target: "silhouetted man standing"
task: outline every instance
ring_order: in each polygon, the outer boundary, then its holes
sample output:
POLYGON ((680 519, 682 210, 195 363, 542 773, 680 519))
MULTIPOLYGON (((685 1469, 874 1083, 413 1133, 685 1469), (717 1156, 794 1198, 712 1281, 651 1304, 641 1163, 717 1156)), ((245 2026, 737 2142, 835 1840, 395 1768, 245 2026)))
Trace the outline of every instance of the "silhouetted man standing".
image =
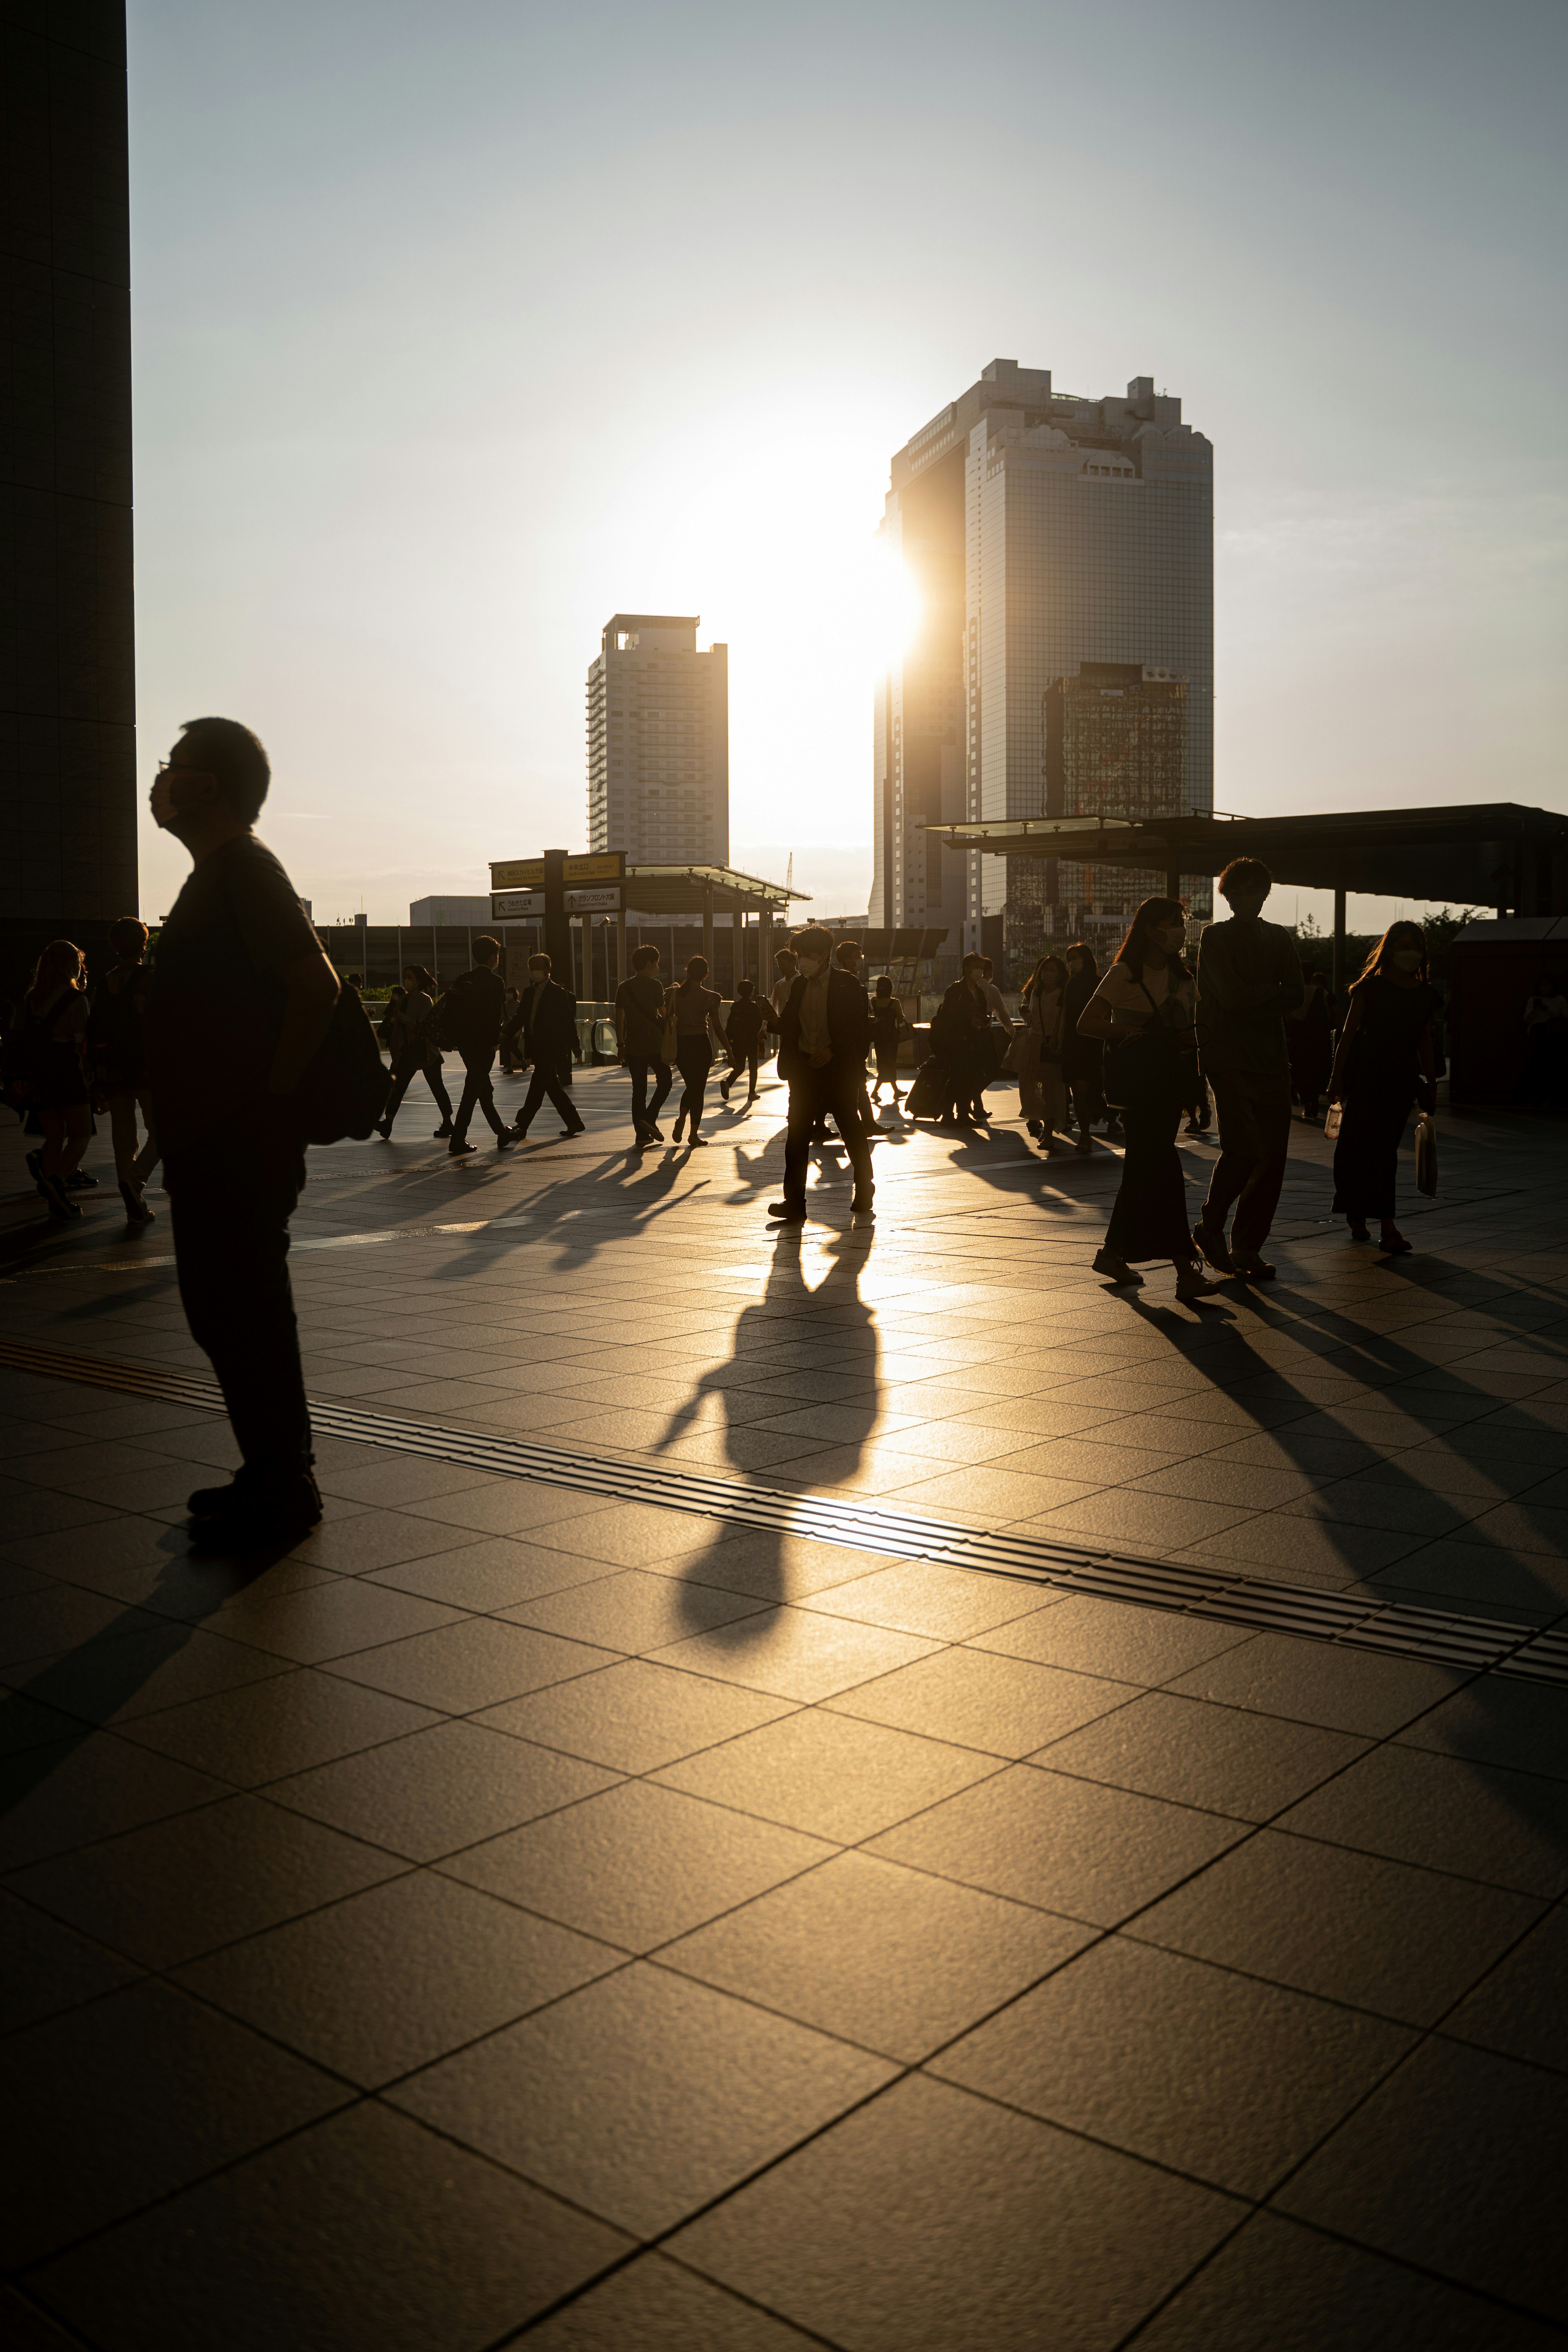
POLYGON ((257 736, 235 720, 211 718, 187 722, 152 788, 152 815, 191 852, 194 868, 162 930, 144 1019, 150 1090, 163 1157, 180 1292, 193 1335, 213 1362, 244 1463, 230 1486, 196 1490, 188 1504, 204 1543, 294 1540, 321 1517, 287 1260, 289 1218, 305 1181, 303 1142, 289 1099, 327 1027, 340 986, 282 866, 251 830, 270 783, 269 761, 257 736))
POLYGON ((1228 864, 1217 884, 1230 908, 1230 920, 1213 923, 1201 935, 1197 965, 1197 1014, 1201 1070, 1215 1098, 1221 1149, 1194 1239, 1205 1260, 1218 1271, 1257 1280, 1271 1278, 1276 1269, 1260 1255, 1277 1208, 1287 1162, 1290 1124, 1291 1080, 1284 1017, 1302 1004, 1305 992, 1294 937, 1285 928, 1261 921, 1261 909, 1272 886, 1271 873, 1258 858, 1242 857, 1228 864), (1236 1211, 1232 1238, 1226 1244, 1226 1220, 1234 1202, 1236 1211))
POLYGON ((779 1067, 789 1085, 784 1200, 770 1206, 770 1218, 798 1223, 805 1218, 805 1179, 811 1137, 821 1116, 830 1109, 847 1149, 855 1180, 851 1209, 865 1215, 874 1214, 871 1152, 858 1111, 864 1098, 866 1061, 869 1045, 869 1013, 862 984, 828 963, 833 943, 828 932, 814 926, 796 937, 797 974, 780 1014, 779 1067))
POLYGON ((490 1073, 495 1059, 505 1007, 505 990, 497 971, 500 950, 496 940, 483 934, 472 941, 473 968, 452 984, 442 1000, 442 1043, 449 1034, 465 1066, 465 1082, 448 1150, 450 1156, 463 1156, 475 1150, 467 1140, 467 1130, 476 1106, 481 1109, 496 1138, 497 1150, 510 1150, 515 1137, 496 1110, 490 1073))
POLYGON ((563 1119, 564 1136, 582 1132, 585 1125, 564 1086, 565 1074, 570 1070, 576 1029, 574 1002, 567 991, 552 980, 551 957, 542 952, 530 958, 529 981, 513 1026, 513 1039, 521 1037, 524 1056, 533 1066, 529 1091, 512 1133, 516 1139, 522 1140, 546 1094, 563 1119))

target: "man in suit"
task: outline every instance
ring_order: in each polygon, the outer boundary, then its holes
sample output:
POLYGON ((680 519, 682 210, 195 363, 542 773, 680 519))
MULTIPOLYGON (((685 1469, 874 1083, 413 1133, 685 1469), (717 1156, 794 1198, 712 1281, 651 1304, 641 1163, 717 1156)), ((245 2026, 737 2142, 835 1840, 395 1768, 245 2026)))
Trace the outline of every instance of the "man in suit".
POLYGON ((446 992, 438 1011, 438 1034, 443 1045, 451 1040, 465 1066, 465 1082, 448 1148, 450 1156, 464 1156, 476 1149, 467 1141, 467 1130, 475 1108, 480 1108, 496 1137, 497 1150, 510 1150, 513 1138, 495 1108, 490 1072, 496 1055, 506 994, 499 974, 500 945, 493 938, 482 935, 472 941, 473 969, 460 976, 446 992))
POLYGON ((852 1211, 872 1215, 874 1189, 870 1150, 859 1115, 870 1039, 868 1000, 861 983, 830 963, 833 943, 827 931, 812 926, 795 939, 797 974, 780 1015, 779 1068, 790 1086, 784 1199, 769 1207, 769 1217, 795 1224, 805 1219, 805 1183, 810 1141, 818 1119, 830 1109, 847 1144, 855 1181, 852 1211))
POLYGON ((585 1125, 565 1088, 564 1076, 570 1071, 576 1034, 574 1001, 566 990, 552 980, 551 957, 541 952, 529 959, 529 983, 509 1033, 515 1047, 520 1041, 523 1058, 531 1064, 532 1073, 529 1091, 512 1132, 517 1140, 526 1138, 530 1125, 546 1094, 563 1119, 564 1137, 584 1131, 585 1125))
POLYGON ((1212 923, 1202 932, 1197 964, 1197 1013, 1201 1068, 1216 1103, 1221 1148, 1194 1238, 1204 1257, 1217 1272, 1253 1281, 1271 1279, 1276 1268, 1261 1255, 1280 1195, 1289 1146, 1291 1080, 1285 1020, 1303 1003, 1305 991, 1293 932, 1260 919, 1272 882, 1271 871, 1258 858, 1233 859, 1217 885, 1230 909, 1229 919, 1212 923), (1234 1228, 1227 1243, 1225 1224, 1234 1204, 1234 1228))

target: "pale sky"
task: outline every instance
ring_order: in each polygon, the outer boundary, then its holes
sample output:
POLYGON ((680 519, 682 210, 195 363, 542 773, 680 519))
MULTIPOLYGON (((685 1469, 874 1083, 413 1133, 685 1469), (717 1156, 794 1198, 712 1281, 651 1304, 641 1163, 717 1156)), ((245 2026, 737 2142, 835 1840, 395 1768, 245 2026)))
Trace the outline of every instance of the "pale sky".
MULTIPOLYGON (((1309 5, 883 6, 534 5, 528 0, 131 0, 140 764, 144 782, 183 719, 220 711, 258 729, 276 774, 261 828, 319 915, 404 920, 412 897, 486 889, 488 860, 585 839, 584 673, 615 610, 689 612, 730 647, 732 862, 781 877, 785 856, 823 913, 863 910, 871 874, 871 700, 879 643, 871 546, 893 451, 998 354, 1053 370, 1058 389, 1099 396, 1150 373, 1215 445, 1217 806, 1241 814, 1505 799, 1565 807, 1563 163, 1568 14, 1558 0, 1309 0, 1309 5)), ((144 825, 142 911, 164 912, 185 863, 144 825)))

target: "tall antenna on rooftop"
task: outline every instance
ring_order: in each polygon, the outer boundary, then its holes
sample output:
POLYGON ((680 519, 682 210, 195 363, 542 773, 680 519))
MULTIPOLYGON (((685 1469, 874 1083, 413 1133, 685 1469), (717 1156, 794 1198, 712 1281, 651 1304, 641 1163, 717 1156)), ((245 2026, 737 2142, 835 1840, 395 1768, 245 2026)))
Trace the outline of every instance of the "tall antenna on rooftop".
POLYGON ((789 856, 787 863, 785 886, 786 902, 792 893, 793 878, 793 851, 789 856))

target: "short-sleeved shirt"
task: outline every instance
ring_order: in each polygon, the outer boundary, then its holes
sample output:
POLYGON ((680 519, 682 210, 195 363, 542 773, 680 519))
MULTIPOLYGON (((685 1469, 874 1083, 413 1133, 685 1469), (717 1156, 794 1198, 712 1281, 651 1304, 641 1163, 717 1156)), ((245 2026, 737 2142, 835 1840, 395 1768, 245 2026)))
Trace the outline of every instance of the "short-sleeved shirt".
POLYGON ((287 995, 280 968, 320 950, 320 943, 280 862, 248 832, 226 844, 195 865, 159 936, 144 1019, 149 1078, 155 1106, 157 1130, 165 1152, 174 1151, 249 1105, 264 1092, 282 1028, 287 995))
POLYGON ((664 1022, 664 989, 658 980, 646 972, 634 975, 619 986, 616 997, 616 1010, 624 1017, 624 1050, 628 1056, 640 1059, 662 1058, 664 1022))
POLYGON ((722 1002, 719 992, 700 985, 682 984, 673 992, 672 1003, 676 1019, 678 1035, 706 1035, 710 1017, 717 1014, 722 1002))

